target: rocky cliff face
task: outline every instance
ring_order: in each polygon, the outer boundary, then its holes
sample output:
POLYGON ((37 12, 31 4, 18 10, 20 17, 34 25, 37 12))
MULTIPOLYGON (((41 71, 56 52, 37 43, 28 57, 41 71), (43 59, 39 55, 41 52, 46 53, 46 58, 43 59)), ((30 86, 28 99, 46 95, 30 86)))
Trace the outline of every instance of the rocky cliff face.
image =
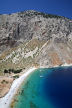
POLYGON ((27 65, 31 63, 32 64, 36 64, 40 66, 46 66, 44 67, 59 65, 66 63, 70 64, 71 62, 72 64, 72 20, 68 19, 64 17, 54 15, 46 14, 34 11, 24 11, 26 12, 15 13, 17 14, 5 15, 0 15, 0 64, 1 62, 0 66, 3 66, 3 69, 6 68, 5 64, 7 64, 11 66, 13 66, 13 64, 17 64, 15 65, 19 66, 21 62, 23 65, 24 66, 28 61, 27 65))

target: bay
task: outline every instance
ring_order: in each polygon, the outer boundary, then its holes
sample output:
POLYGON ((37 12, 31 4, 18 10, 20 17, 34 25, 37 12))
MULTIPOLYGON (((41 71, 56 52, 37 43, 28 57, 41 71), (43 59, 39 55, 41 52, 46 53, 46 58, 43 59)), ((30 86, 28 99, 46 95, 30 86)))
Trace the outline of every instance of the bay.
POLYGON ((58 67, 56 68, 41 68, 36 70, 28 76, 21 86, 19 90, 19 94, 15 97, 17 101, 14 104, 14 108, 72 108, 72 67, 58 67))

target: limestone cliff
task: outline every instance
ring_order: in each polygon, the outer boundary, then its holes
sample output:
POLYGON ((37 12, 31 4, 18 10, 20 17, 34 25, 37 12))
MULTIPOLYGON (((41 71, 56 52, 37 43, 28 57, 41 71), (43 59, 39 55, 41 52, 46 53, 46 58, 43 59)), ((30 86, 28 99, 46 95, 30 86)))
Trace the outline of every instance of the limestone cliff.
POLYGON ((65 63, 70 64, 72 63, 72 20, 67 18, 55 15, 47 14, 30 10, 31 11, 26 11, 18 13, 16 13, 8 15, 0 15, 0 72, 1 72, 6 68, 23 68, 25 67, 34 65, 48 67, 48 66, 52 66, 61 65, 65 63))

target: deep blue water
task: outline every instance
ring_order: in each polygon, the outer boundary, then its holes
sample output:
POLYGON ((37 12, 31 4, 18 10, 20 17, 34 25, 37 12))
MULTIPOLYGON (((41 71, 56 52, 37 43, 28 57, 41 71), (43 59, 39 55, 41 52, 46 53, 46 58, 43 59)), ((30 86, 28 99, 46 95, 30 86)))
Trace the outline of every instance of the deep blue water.
POLYGON ((43 69, 34 70, 36 71, 34 72, 30 75, 28 77, 24 82, 21 87, 19 91, 18 97, 17 95, 15 98, 17 100, 14 105, 14 108, 72 108, 72 67, 57 67, 59 68, 43 69))
POLYGON ((51 71, 53 71, 52 74, 48 75, 44 81, 43 88, 43 93, 44 93, 46 98, 49 99, 50 98, 53 104, 59 108, 72 108, 72 67, 66 68, 68 67, 64 68, 55 68, 51 71))

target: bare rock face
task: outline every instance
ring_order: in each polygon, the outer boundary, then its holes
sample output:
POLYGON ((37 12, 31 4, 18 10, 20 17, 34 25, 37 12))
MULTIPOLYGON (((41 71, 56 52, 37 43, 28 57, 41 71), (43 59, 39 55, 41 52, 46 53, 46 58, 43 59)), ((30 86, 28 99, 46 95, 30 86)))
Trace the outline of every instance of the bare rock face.
POLYGON ((72 34, 72 20, 70 20, 66 18, 54 15, 50 15, 49 13, 49 15, 42 13, 34 11, 24 11, 26 12, 15 13, 17 14, 5 15, 0 15, 0 52, 2 52, 4 48, 5 51, 5 45, 6 47, 7 48, 12 47, 17 45, 21 42, 26 42, 24 41, 30 40, 34 37, 35 39, 35 37, 41 40, 48 40, 52 39, 53 40, 57 43, 61 43, 59 42, 65 43, 69 40, 70 41, 72 41, 72 39, 70 35, 72 34))
MULTIPOLYGON (((41 42, 45 43, 40 45, 44 45, 40 47, 38 45, 38 51, 36 56, 33 57, 35 57, 33 61, 36 63, 41 64, 42 66, 46 65, 45 66, 51 65, 50 66, 56 65, 60 65, 64 63, 72 63, 72 20, 71 20, 67 18, 55 15, 47 14, 42 13, 31 10, 29 11, 27 11, 13 14, 9 15, 0 15, 0 54, 4 53, 4 52, 21 45, 22 44, 26 43, 26 44, 30 41, 34 42, 33 41, 34 39, 39 40, 36 42, 43 43, 41 42)), ((31 47, 32 49, 32 46, 31 47)))

